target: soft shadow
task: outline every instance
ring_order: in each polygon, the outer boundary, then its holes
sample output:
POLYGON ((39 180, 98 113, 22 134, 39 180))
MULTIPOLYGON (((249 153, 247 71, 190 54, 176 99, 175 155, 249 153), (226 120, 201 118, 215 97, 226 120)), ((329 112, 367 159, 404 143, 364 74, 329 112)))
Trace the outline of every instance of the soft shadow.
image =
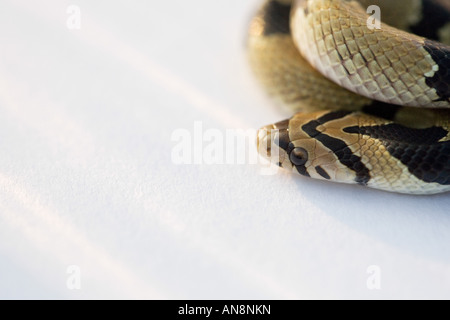
POLYGON ((299 177, 294 180, 300 192, 325 213, 343 223, 349 227, 378 241, 391 245, 416 256, 425 257, 444 262, 450 262, 450 193, 436 195, 422 196, 397 194, 375 190, 359 186, 325 182, 299 177))

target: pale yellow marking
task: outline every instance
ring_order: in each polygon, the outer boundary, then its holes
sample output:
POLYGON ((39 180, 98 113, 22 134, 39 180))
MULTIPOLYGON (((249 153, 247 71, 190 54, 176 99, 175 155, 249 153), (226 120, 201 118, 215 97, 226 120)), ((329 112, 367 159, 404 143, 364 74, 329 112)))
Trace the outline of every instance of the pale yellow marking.
POLYGON ((309 13, 306 17, 302 10, 294 10, 291 21, 293 36, 299 49, 308 61, 322 73, 340 85, 350 90, 367 96, 372 95, 376 98, 386 102, 407 104, 414 106, 431 106, 438 107, 449 106, 449 102, 436 102, 439 98, 435 90, 426 85, 425 76, 432 77, 439 68, 430 55, 423 47, 423 38, 412 35, 382 24, 382 30, 369 30, 366 25, 367 15, 358 4, 335 0, 325 1, 312 0, 307 3, 309 13), (314 37, 309 36, 307 32, 303 32, 309 25, 316 31, 314 37), (354 58, 360 51, 368 63, 363 60, 356 61, 354 58), (359 74, 348 81, 346 76, 347 70, 350 75, 359 74), (392 85, 400 80, 404 82, 404 86, 392 85), (401 87, 402 92, 395 92, 396 87, 401 87), (411 90, 410 94, 404 92, 405 88, 411 90), (346 70, 342 69, 337 65, 343 65, 346 70), (334 9, 328 10, 331 5, 334 9))

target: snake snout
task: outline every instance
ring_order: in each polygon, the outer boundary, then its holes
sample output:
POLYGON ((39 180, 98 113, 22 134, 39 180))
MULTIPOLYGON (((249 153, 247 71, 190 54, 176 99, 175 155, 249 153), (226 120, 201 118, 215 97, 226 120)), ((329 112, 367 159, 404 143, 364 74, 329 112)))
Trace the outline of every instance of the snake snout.
POLYGON ((280 164, 285 157, 286 150, 289 143, 289 120, 285 120, 271 125, 265 126, 258 130, 257 135, 257 145, 258 153, 263 157, 281 166, 280 164))
POLYGON ((273 125, 268 125, 258 130, 257 135, 257 141, 256 141, 258 153, 265 158, 270 158, 271 156, 271 134, 273 129, 273 125))

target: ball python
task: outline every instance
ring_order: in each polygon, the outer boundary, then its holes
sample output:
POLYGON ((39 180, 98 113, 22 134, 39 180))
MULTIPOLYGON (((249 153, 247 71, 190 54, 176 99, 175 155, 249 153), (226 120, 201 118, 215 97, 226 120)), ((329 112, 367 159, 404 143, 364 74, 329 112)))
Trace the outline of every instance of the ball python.
POLYGON ((410 194, 432 194, 450 191, 450 46, 450 0, 358 0, 265 0, 251 21, 248 34, 247 51, 252 69, 260 83, 277 104, 295 113, 291 118, 261 128, 257 134, 257 146, 259 154, 278 166, 306 177, 349 184, 357 184, 386 191, 410 194), (370 27, 371 15, 367 10, 371 4, 379 6, 381 15, 379 28, 370 27))

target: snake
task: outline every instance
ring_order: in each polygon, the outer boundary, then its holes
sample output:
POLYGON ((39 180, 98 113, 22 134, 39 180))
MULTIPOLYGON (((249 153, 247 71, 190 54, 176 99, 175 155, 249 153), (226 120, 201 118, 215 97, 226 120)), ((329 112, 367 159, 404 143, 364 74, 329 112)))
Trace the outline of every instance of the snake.
POLYGON ((246 48, 251 68, 261 86, 277 105, 294 116, 260 128, 257 133, 257 148, 259 155, 277 166, 305 177, 340 183, 355 184, 385 191, 406 194, 428 195, 450 191, 450 45, 450 0, 357 0, 263 0, 249 24, 246 48))

